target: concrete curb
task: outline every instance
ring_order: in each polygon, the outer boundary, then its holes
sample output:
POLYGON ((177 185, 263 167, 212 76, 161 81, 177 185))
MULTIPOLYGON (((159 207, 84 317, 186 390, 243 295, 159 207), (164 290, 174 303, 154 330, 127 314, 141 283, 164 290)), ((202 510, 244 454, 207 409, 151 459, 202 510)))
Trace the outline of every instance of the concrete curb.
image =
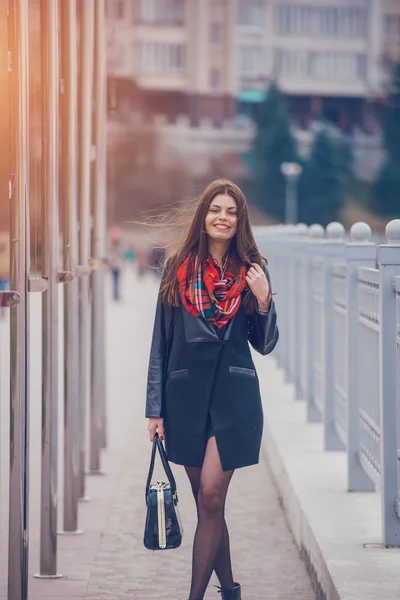
POLYGON ((262 451, 266 455, 291 531, 310 575, 318 600, 376 600, 381 597, 387 600, 397 600, 400 596, 400 550, 381 547, 381 510, 379 493, 347 493, 346 488, 346 456, 344 452, 324 452, 322 444, 322 425, 306 423, 305 403, 294 400, 294 387, 284 382, 282 373, 277 367, 274 358, 264 359, 256 354, 254 358, 260 381, 264 413, 264 431, 262 451))
POLYGON ((268 425, 264 428, 263 452, 267 460, 276 486, 277 486, 280 499, 283 508, 290 528, 301 556, 304 561, 318 600, 341 600, 335 587, 320 549, 306 519, 294 487, 280 455, 278 446, 268 425))

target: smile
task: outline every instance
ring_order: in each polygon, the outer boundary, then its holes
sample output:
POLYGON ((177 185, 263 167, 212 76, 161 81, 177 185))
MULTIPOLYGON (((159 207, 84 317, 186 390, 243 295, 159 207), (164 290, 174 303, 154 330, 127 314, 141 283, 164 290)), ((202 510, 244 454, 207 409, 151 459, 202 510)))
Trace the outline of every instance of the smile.
POLYGON ((225 231, 229 229, 229 227, 227 225, 217 224, 213 226, 219 230, 224 231, 225 231))

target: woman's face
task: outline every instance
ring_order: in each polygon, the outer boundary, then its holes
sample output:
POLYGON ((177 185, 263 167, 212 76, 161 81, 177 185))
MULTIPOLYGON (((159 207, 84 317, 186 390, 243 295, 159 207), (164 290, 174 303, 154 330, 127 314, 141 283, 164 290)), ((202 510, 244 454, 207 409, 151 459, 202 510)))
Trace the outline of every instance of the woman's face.
POLYGON ((211 239, 220 240, 230 240, 235 236, 237 227, 237 204, 233 197, 227 194, 218 194, 213 199, 210 204, 208 212, 205 219, 205 224, 206 232, 211 239))

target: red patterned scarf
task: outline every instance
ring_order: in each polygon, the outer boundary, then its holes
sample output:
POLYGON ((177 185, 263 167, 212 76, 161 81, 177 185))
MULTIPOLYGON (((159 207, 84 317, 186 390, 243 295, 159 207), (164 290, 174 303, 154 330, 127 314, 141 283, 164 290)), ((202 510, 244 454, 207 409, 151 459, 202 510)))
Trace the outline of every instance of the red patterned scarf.
POLYGON ((215 260, 207 254, 202 263, 198 265, 198 260, 195 261, 194 272, 195 281, 193 286, 192 277, 188 272, 189 256, 180 267, 177 274, 180 298, 187 311, 197 317, 202 317, 219 328, 223 327, 238 311, 241 301, 241 293, 245 289, 247 269, 243 264, 237 277, 232 271, 232 259, 228 256, 224 259, 222 271, 218 266, 215 260))

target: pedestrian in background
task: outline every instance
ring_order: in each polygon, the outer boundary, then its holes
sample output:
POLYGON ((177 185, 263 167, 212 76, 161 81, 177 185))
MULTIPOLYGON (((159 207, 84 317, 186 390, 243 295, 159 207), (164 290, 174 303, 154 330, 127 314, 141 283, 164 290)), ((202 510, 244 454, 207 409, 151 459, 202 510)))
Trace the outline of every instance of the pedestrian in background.
POLYGON ((134 265, 133 264, 135 260, 135 254, 134 249, 132 245, 129 245, 126 249, 124 254, 124 258, 126 262, 132 265, 134 265))
MULTIPOLYGON (((0 291, 5 291, 9 289, 9 281, 10 273, 9 275, 10 263, 10 245, 9 232, 4 230, 0 230, 0 291)), ((1 317, 5 316, 6 309, 2 308, 0 313, 1 317)))
POLYGON ((120 284, 121 272, 123 268, 124 264, 124 252, 121 239, 112 239, 110 243, 110 247, 108 257, 108 263, 112 274, 113 282, 113 298, 116 302, 120 300, 120 284))
MULTIPOLYGON (((167 456, 170 461, 184 466, 190 482, 196 504, 198 520, 193 546, 191 583, 189 600, 202 600, 214 569, 220 583, 220 592, 223 600, 241 600, 241 586, 233 579, 228 530, 224 515, 227 492, 235 469, 258 463, 263 426, 263 414, 258 380, 249 346, 264 355, 273 351, 278 339, 278 331, 267 266, 256 245, 251 229, 245 196, 235 184, 226 180, 216 180, 204 190, 188 223, 188 234, 169 251, 159 291, 150 356, 147 389, 146 414, 151 442, 157 431, 161 440, 165 440, 167 456)), ((250 537, 258 532, 249 532, 250 537)))

